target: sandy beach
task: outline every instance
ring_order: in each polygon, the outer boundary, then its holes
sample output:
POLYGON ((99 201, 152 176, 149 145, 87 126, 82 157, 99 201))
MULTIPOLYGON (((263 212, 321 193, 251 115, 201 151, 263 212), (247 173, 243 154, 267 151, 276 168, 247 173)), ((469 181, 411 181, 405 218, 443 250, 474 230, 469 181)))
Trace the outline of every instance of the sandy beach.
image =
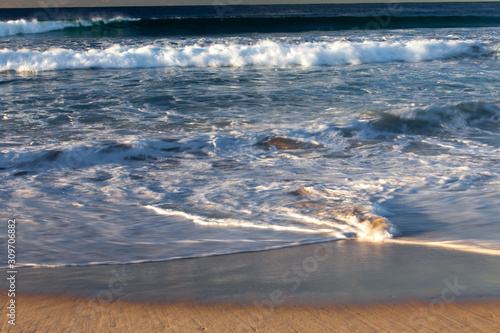
MULTIPOLYGON (((121 301, 94 307, 83 299, 67 297, 24 296, 19 298, 20 306, 18 315, 20 319, 15 328, 5 322, 0 325, 2 332, 196 332, 493 332, 498 332, 500 328, 500 302, 474 302, 449 304, 443 307, 433 307, 421 302, 408 302, 400 304, 361 306, 337 306, 333 305, 317 306, 284 306, 273 309, 231 304, 204 305, 184 303, 168 304, 133 303, 121 301)), ((4 297, 1 304, 5 307, 6 301, 4 297)))
MULTIPOLYGON (((123 265, 107 265, 49 268, 20 268, 18 275, 18 292, 16 299, 16 327, 4 320, 0 326, 2 332, 159 332, 190 332, 201 331, 224 332, 465 332, 498 332, 500 328, 500 257, 413 245, 343 241, 307 245, 276 250, 164 262, 123 265)), ((1 302, 4 315, 9 301, 3 292, 1 302)))

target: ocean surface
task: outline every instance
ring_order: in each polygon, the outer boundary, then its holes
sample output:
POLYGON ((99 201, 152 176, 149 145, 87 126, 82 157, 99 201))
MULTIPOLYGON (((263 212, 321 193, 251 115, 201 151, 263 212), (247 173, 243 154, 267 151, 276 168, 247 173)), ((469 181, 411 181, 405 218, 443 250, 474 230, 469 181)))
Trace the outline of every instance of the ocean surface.
MULTIPOLYGON (((242 6, 93 8, 0 9, 0 219, 17 221, 17 261, 23 265, 56 266, 157 261, 270 249, 331 240, 396 241, 449 246, 470 251, 500 254, 500 3, 392 4, 369 5, 242 6)), ((6 245, 7 225, 0 239, 6 245)), ((0 265, 6 266, 7 256, 0 258, 0 265)))

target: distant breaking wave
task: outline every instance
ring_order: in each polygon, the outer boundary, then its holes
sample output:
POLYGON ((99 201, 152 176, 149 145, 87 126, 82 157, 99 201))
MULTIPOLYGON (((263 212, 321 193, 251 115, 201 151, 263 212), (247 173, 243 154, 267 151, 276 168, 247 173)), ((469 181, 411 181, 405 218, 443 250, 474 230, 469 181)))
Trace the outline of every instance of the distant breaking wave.
POLYGON ((354 29, 398 29, 431 28, 482 27, 500 26, 500 16, 404 16, 400 17, 392 16, 377 16, 372 16, 303 17, 228 17, 223 19, 219 18, 199 18, 185 17, 153 19, 154 18, 132 19, 119 18, 111 19, 73 20, 49 21, 32 21, 20 20, 0 22, 0 37, 21 34, 43 33, 52 31, 65 30, 70 34, 74 32, 96 36, 159 36, 223 34, 262 33, 283 33, 313 31, 330 31, 354 29))
POLYGON ((59 21, 41 21, 33 20, 29 21, 24 19, 5 21, 0 21, 0 37, 3 37, 21 34, 32 34, 43 33, 53 31, 63 30, 68 28, 89 27, 106 24, 131 21, 137 21, 140 19, 128 19, 119 17, 112 19, 103 19, 81 20, 59 21))
POLYGON ((417 40, 406 42, 348 42, 344 41, 291 44, 267 40, 251 44, 226 44, 218 43, 203 46, 195 45, 158 47, 154 46, 135 47, 123 46, 115 46, 105 49, 76 50, 56 48, 45 51, 38 51, 26 49, 18 50, 4 49, 0 50, 0 71, 42 71, 72 69, 112 68, 117 69, 126 68, 185 67, 234 67, 257 66, 267 67, 286 66, 320 66, 392 62, 418 62, 461 57, 495 56, 497 52, 496 46, 470 41, 417 40))

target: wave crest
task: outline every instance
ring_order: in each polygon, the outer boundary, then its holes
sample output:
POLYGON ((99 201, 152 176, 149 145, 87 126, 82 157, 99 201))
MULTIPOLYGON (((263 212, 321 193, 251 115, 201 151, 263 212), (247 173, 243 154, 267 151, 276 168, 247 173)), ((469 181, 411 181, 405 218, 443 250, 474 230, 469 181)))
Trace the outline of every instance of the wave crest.
POLYGON ((136 21, 139 19, 130 19, 119 17, 111 19, 103 19, 97 18, 90 20, 81 20, 59 21, 43 21, 33 20, 29 21, 24 19, 4 21, 0 21, 0 37, 11 36, 21 34, 32 34, 43 33, 53 31, 63 30, 68 28, 89 27, 96 25, 108 24, 117 22, 132 21, 136 21))
POLYGON ((500 122, 500 103, 472 102, 467 102, 448 107, 440 107, 434 106, 424 109, 414 110, 405 114, 399 115, 391 113, 383 112, 365 115, 369 123, 371 128, 381 132, 401 134, 435 135, 441 132, 454 132, 475 129, 490 131, 494 132, 498 130, 498 125, 500 122))
POLYGON ((193 67, 233 67, 256 66, 270 67, 283 66, 316 66, 353 65, 367 63, 400 62, 418 62, 459 57, 467 57, 488 56, 491 52, 491 47, 478 42, 460 41, 418 40, 406 42, 349 42, 343 41, 290 44, 267 40, 252 44, 227 44, 217 43, 205 46, 196 45, 159 47, 153 46, 135 47, 115 46, 105 49, 91 49, 83 51, 57 48, 41 51, 25 49, 21 50, 0 49, 0 71, 40 71, 70 69, 111 68, 193 67))

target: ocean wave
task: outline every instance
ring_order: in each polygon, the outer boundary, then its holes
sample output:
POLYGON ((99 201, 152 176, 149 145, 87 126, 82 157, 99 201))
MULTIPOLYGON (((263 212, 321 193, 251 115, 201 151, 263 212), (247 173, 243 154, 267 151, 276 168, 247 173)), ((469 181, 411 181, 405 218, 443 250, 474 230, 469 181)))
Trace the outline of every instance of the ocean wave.
POLYGON ((181 17, 158 18, 144 17, 140 19, 125 19, 121 18, 108 20, 102 19, 43 21, 27 21, 23 20, 0 22, 0 36, 23 33, 39 33, 70 28, 79 29, 78 33, 100 36, 159 36, 225 34, 263 33, 282 33, 316 31, 333 31, 357 29, 400 29, 433 28, 480 27, 491 27, 500 26, 500 16, 396 16, 392 15, 370 16, 339 16, 338 13, 331 17, 294 17, 266 15, 260 12, 261 17, 226 17, 222 19, 218 17, 181 17))
POLYGON ((69 28, 90 27, 98 25, 102 25, 120 22, 129 22, 138 21, 138 19, 131 19, 119 17, 111 19, 103 19, 97 18, 90 20, 79 20, 57 21, 43 21, 33 20, 29 21, 24 19, 4 21, 0 21, 0 37, 3 37, 21 34, 35 34, 61 30, 69 28))
MULTIPOLYGON (((323 234, 328 235, 334 239, 357 239, 378 242, 392 238, 394 234, 398 233, 397 229, 385 218, 362 211, 348 205, 331 206, 329 202, 323 198, 324 202, 320 201, 311 202, 307 201, 296 204, 300 211, 292 210, 283 210, 282 215, 285 220, 289 220, 288 223, 260 223, 253 220, 246 220, 222 218, 210 218, 186 213, 182 211, 161 208, 153 206, 145 206, 160 215, 173 216, 179 216, 191 221, 197 225, 217 227, 222 228, 226 227, 282 231, 304 234, 323 234)), ((309 193, 298 195, 307 197, 309 193)))
POLYGON ((44 51, 25 49, 18 50, 6 49, 0 50, 0 71, 11 71, 30 72, 70 69, 113 68, 194 67, 233 67, 260 66, 264 67, 354 65, 369 63, 400 62, 418 62, 463 57, 491 56, 494 51, 492 46, 484 43, 468 41, 417 40, 405 42, 377 42, 373 41, 361 42, 336 41, 332 42, 307 42, 299 44, 282 43, 265 39, 254 44, 230 44, 216 43, 209 45, 168 46, 162 47, 153 46, 133 47, 116 45, 106 49, 91 49, 83 51, 69 49, 55 48, 44 51))
POLYGON ((384 111, 372 112, 368 112, 358 119, 345 126, 341 131, 345 137, 351 137, 360 132, 364 133, 364 136, 372 138, 382 135, 398 135, 402 134, 409 135, 438 136, 443 135, 452 135, 466 132, 477 131, 494 133, 498 132, 500 121, 500 102, 465 102, 454 105, 446 106, 430 106, 426 108, 415 109, 400 113, 384 111))
POLYGON ((209 140, 203 140, 201 137, 187 142, 178 142, 174 139, 154 140, 125 140, 122 142, 101 142, 90 145, 76 145, 64 147, 56 147, 40 149, 30 147, 25 149, 8 151, 4 153, 0 152, 0 167, 5 169, 14 168, 21 168, 24 170, 37 170, 42 167, 49 168, 74 168, 95 165, 140 161, 152 161, 180 154, 203 155, 210 151, 213 147, 209 140))
MULTIPOLYGON (((470 140, 477 136, 479 141, 492 145, 499 145, 493 141, 484 141, 488 133, 494 136, 500 131, 500 102, 466 102, 445 106, 432 105, 428 107, 409 110, 405 112, 391 111, 368 112, 341 127, 335 126, 327 126, 319 132, 305 132, 299 135, 293 131, 284 136, 255 134, 250 140, 244 140, 233 135, 218 136, 216 145, 212 135, 199 135, 186 139, 179 139, 174 136, 161 138, 149 139, 133 137, 117 141, 95 142, 82 142, 67 146, 53 146, 16 148, 0 150, 0 169, 15 169, 23 173, 36 172, 42 168, 57 169, 87 167, 85 166, 139 162, 172 163, 171 158, 186 156, 202 158, 216 154, 232 157, 233 153, 245 150, 275 150, 299 155, 307 152, 320 151, 327 154, 342 149, 347 153, 359 145, 358 140, 382 140, 396 136, 451 137, 462 137, 465 132, 470 140), (338 135, 331 139, 332 130, 338 135)), ((405 151, 431 150, 437 154, 447 150, 443 148, 431 147, 424 143, 410 143, 405 151)), ((219 167, 225 167, 223 162, 219 167)), ((236 163, 229 166, 236 167, 236 163)))

